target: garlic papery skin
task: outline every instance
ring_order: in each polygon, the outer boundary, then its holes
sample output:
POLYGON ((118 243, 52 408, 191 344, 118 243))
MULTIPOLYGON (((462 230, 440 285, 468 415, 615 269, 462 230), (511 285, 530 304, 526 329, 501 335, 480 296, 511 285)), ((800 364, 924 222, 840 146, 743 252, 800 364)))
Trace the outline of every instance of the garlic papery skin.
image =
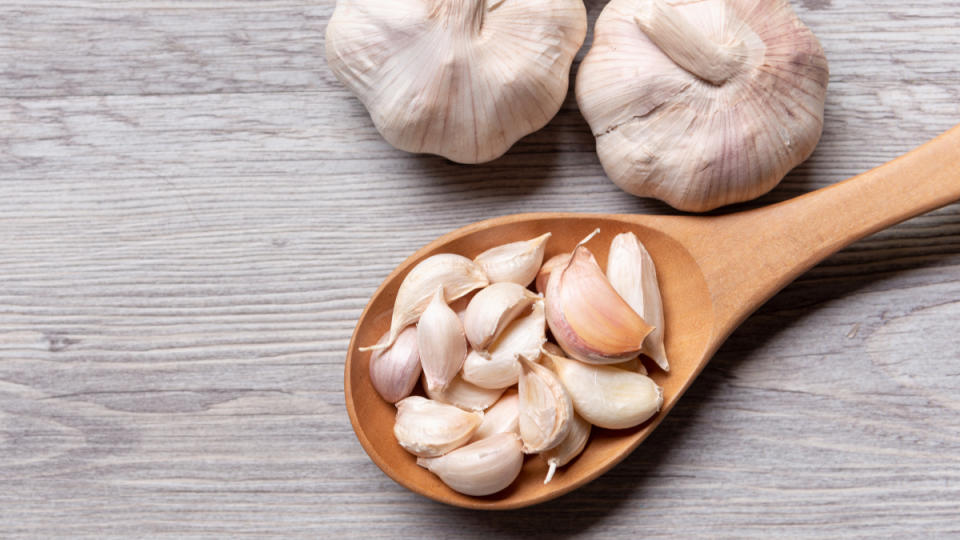
POLYGON ((500 433, 518 433, 519 403, 518 393, 516 389, 510 389, 501 396, 494 405, 485 411, 483 421, 472 436, 470 442, 487 438, 500 433))
POLYGON ((465 495, 478 496, 489 495, 500 491, 509 486, 518 476, 523 464, 523 455, 519 436, 514 433, 500 433, 467 445, 438 458, 418 458, 417 464, 433 472, 450 488, 465 495))
POLYGON ((549 327, 558 344, 570 356, 589 363, 604 364, 618 363, 636 356, 640 351, 645 338, 653 329, 620 296, 609 282, 590 251, 582 245, 575 249, 567 266, 551 271, 545 298, 546 316, 549 327))
POLYGON ((510 282, 498 282, 478 291, 467 307, 463 322, 466 337, 472 347, 477 350, 485 350, 489 344, 493 342, 511 321, 539 298, 538 296, 521 285, 510 282))
POLYGON ((641 424, 650 418, 660 410, 663 402, 662 389, 651 379, 647 376, 610 366, 587 364, 571 359, 545 352, 542 357, 544 364, 554 371, 566 389, 576 412, 593 425, 610 429, 625 429, 641 424))
POLYGON ((425 381, 423 386, 428 397, 437 401, 453 405, 465 410, 482 411, 493 405, 504 392, 505 388, 493 389, 482 388, 466 381, 459 374, 444 388, 433 387, 425 381))
POLYGON ((405 276, 398 289, 393 308, 389 337, 386 343, 359 349, 364 350, 383 348, 390 346, 405 327, 418 321, 439 286, 443 288, 445 302, 452 302, 474 290, 488 285, 488 281, 481 268, 468 258, 454 254, 438 254, 429 257, 420 262, 405 276))
POLYGON ((438 154, 460 163, 482 163, 498 157, 523 136, 542 128, 558 111, 566 95, 571 64, 586 35, 586 10, 581 0, 339 0, 325 32, 327 62, 335 75, 366 107, 377 129, 391 145, 409 152, 438 154))
POLYGON ((523 452, 529 454, 539 453, 550 449, 560 444, 569 432, 573 410, 572 402, 559 378, 547 368, 522 357, 523 373, 518 381, 519 403, 519 413, 518 426, 520 435, 523 441, 523 452))
MULTIPOLYGON (((398 337, 392 346, 386 349, 376 350, 371 353, 369 364, 369 371, 371 383, 379 395, 388 402, 394 403, 410 395, 421 373, 421 369, 416 328, 409 325, 398 337)), ((380 341, 384 342, 389 336, 385 333, 380 341)))
POLYGON ((612 286, 620 295, 653 329, 645 338, 641 352, 651 358, 663 371, 669 371, 669 365, 666 354, 664 340, 665 319, 661 295, 654 262, 649 253, 632 232, 618 234, 611 243, 606 268, 606 274, 612 286))
POLYGON ((457 407, 418 396, 410 396, 398 402, 396 420, 394 426, 394 435, 401 446, 414 455, 424 457, 434 457, 442 455, 465 444, 482 423, 483 413, 465 411, 457 407))
POLYGON ((535 279, 535 287, 536 291, 542 294, 546 293, 549 277, 552 271, 558 268, 563 268, 570 262, 571 253, 564 253, 553 256, 544 263, 538 273, 535 279))
POLYGON ((443 287, 439 287, 417 323, 417 339, 425 385, 429 389, 441 391, 450 383, 460 370, 466 357, 468 348, 462 325, 458 316, 444 301, 443 287))
POLYGON ((523 356, 534 359, 539 356, 541 348, 546 341, 546 326, 543 300, 537 300, 532 307, 530 313, 511 322, 485 353, 472 350, 468 353, 462 369, 462 375, 464 379, 476 385, 486 388, 503 388, 516 384, 522 371, 518 357, 523 356))
POLYGON ((547 484, 552 480, 557 468, 564 466, 581 453, 587 444, 591 430, 591 424, 574 412, 571 423, 570 431, 564 440, 557 446, 540 454, 548 463, 548 471, 543 483, 547 484))
POLYGON ((512 282, 526 287, 534 280, 542 264, 547 241, 552 234, 548 232, 538 237, 529 240, 510 243, 492 248, 478 255, 474 260, 485 272, 491 283, 506 282, 512 282))
POLYGON ((655 0, 610 0, 595 24, 593 44, 577 71, 576 100, 597 141, 597 153, 607 175, 620 188, 635 195, 660 199, 679 209, 698 212, 758 197, 773 188, 790 169, 809 157, 820 138, 829 72, 824 52, 814 34, 799 20, 786 0, 709 0, 690 2, 655 0))

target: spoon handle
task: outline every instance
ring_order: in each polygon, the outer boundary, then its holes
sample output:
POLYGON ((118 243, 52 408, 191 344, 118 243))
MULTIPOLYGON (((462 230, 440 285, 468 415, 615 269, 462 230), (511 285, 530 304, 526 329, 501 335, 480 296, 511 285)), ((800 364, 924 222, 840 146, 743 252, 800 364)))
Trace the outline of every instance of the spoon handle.
POLYGON ((830 255, 859 239, 905 220, 960 200, 960 124, 923 145, 896 159, 874 169, 836 184, 775 205, 718 217, 680 217, 686 222, 684 243, 701 266, 713 297, 716 332, 713 337, 716 347, 751 313, 777 292, 804 272, 830 255))

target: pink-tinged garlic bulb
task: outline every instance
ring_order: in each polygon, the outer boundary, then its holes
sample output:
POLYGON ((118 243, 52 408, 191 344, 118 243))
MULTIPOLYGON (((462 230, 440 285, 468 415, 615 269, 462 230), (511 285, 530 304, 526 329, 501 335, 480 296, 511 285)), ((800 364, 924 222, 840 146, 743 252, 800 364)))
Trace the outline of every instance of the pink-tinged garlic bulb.
POLYGON ((566 95, 571 64, 586 35, 586 11, 582 0, 339 0, 326 30, 326 56, 332 71, 366 107, 377 129, 390 144, 405 151, 438 154, 460 163, 481 163, 501 156, 520 138, 543 127, 557 113, 566 95))
POLYGON ((660 199, 680 210, 703 211, 757 197, 772 189, 788 171, 810 156, 822 132, 825 97, 829 73, 822 47, 812 32, 799 20, 786 0, 611 0, 597 19, 593 44, 579 68, 576 84, 577 101, 596 138, 598 155, 608 177, 624 190, 635 195, 660 199))

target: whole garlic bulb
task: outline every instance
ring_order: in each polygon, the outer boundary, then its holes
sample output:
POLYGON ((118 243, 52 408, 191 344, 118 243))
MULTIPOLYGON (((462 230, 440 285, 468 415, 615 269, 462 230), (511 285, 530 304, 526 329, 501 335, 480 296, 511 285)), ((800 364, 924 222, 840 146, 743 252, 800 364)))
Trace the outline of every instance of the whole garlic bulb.
POLYGON ((712 0, 669 2, 662 0, 611 0, 597 20, 593 45, 580 66, 576 82, 577 101, 596 138, 598 156, 609 178, 624 190, 635 195, 658 198, 681 210, 702 211, 758 197, 773 188, 789 170, 810 156, 822 132, 825 96, 829 73, 826 59, 816 36, 799 20, 786 0, 712 0))
POLYGON ((520 138, 543 127, 558 111, 567 92, 569 71, 574 56, 582 44, 586 33, 586 10, 581 0, 339 0, 326 31, 326 51, 328 62, 335 75, 363 102, 378 130, 391 145, 406 151, 438 154, 460 163, 481 163, 501 156, 520 138))

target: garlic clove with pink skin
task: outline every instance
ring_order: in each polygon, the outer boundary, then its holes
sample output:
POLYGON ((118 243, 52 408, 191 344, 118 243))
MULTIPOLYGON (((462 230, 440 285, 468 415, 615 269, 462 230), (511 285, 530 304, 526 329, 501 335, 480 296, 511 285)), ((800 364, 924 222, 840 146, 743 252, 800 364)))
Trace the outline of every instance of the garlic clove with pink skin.
POLYGON ((602 364, 618 363, 633 358, 641 351, 644 340, 653 328, 624 301, 609 282, 593 255, 586 247, 580 245, 574 251, 568 264, 552 271, 548 282, 545 300, 547 322, 554 337, 561 348, 572 357, 587 363, 602 364))
MULTIPOLYGON (((373 351, 370 356, 369 367, 370 380, 374 388, 383 399, 391 403, 395 403, 410 395, 420 376, 421 370, 416 327, 411 325, 404 329, 389 348, 373 351)), ((380 342, 384 342, 388 339, 389 335, 385 333, 380 342)))

